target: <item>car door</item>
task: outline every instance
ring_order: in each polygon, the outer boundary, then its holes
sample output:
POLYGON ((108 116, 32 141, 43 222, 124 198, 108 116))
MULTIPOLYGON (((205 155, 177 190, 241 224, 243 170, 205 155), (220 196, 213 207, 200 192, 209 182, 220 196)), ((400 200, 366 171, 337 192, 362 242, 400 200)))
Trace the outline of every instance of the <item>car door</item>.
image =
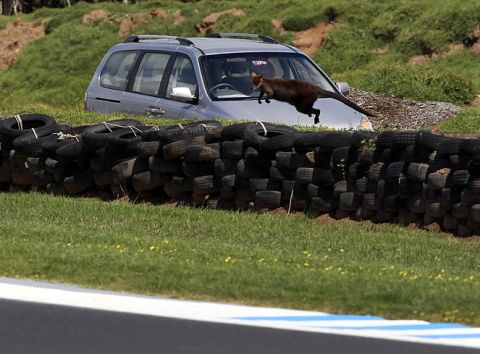
POLYGON ((122 111, 122 101, 123 95, 128 83, 129 76, 132 71, 137 59, 141 52, 139 51, 119 51, 111 54, 102 69, 99 75, 98 85, 92 85, 88 93, 88 110, 103 113, 112 113, 122 111))
POLYGON ((183 118, 187 119, 198 118, 200 117, 197 111, 198 107, 198 83, 192 62, 186 55, 178 54, 175 58, 166 83, 165 90, 159 95, 163 98, 157 103, 165 110, 165 116, 169 118, 183 118), (192 95, 190 99, 188 98, 189 94, 192 95))
POLYGON ((161 52, 144 52, 139 60, 122 99, 122 111, 133 114, 147 115, 159 118, 167 116, 165 108, 160 103, 159 92, 161 91, 162 83, 165 85, 166 79, 164 73, 168 72, 169 67, 173 58, 171 53, 161 52))

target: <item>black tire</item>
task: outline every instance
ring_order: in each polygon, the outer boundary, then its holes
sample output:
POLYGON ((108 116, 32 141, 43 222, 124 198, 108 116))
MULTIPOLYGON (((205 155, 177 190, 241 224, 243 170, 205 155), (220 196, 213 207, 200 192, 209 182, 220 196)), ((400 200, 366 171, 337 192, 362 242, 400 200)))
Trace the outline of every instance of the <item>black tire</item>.
POLYGON ((277 191, 271 191, 267 190, 265 191, 257 191, 255 194, 255 206, 259 209, 273 209, 277 208, 281 206, 281 199, 282 195, 281 192, 277 191))
POLYGON ((465 188, 467 185, 469 178, 470 180, 470 175, 467 170, 457 170, 459 171, 454 171, 452 177, 452 183, 454 187, 459 188, 465 188))
POLYGON ((278 190, 281 186, 279 182, 266 178, 252 178, 250 179, 249 180, 249 186, 252 191, 256 192, 260 191, 273 190, 278 190))
POLYGON ((449 210, 449 208, 445 205, 439 202, 427 202, 425 208, 425 213, 435 218, 442 218, 449 210))
POLYGON ((391 131, 383 131, 385 132, 380 132, 376 139, 375 144, 377 148, 383 150, 392 148, 394 140, 395 132, 391 131))
MULTIPOLYGON (((56 151, 61 147, 65 145, 70 143, 73 138, 70 138, 59 140, 57 136, 53 134, 46 138, 42 141, 40 146, 44 156, 49 157, 56 158, 56 151)), ((79 138, 78 136, 75 138, 79 138)))
POLYGON ((414 145, 417 144, 418 140, 419 140, 420 132, 416 131, 395 131, 393 135, 393 147, 396 148, 405 148, 410 145, 414 145))
POLYGON ((377 197, 375 193, 365 193, 364 195, 363 193, 362 204, 363 208, 367 209, 368 210, 375 210, 375 211, 379 209, 381 205, 381 199, 377 197))
POLYGON ((147 160, 135 158, 131 158, 131 159, 121 162, 117 164, 112 167, 113 181, 116 184, 125 182, 129 179, 135 174, 146 171, 148 168, 148 164, 147 160))
POLYGON ((404 170, 405 166, 405 162, 399 161, 401 162, 393 162, 388 165, 386 172, 387 181, 394 182, 398 182, 398 180, 402 174, 404 170))
POLYGON ((2 149, 9 150, 14 139, 27 133, 31 132, 32 127, 39 136, 44 136, 55 132, 58 128, 57 124, 54 118, 50 116, 41 114, 21 114, 19 116, 22 122, 22 126, 20 128, 18 121, 14 117, 1 120, 0 123, 0 141, 2 141, 2 149))
POLYGON ((428 187, 433 190, 440 190, 445 187, 446 187, 449 180, 449 170, 448 173, 440 173, 436 172, 434 173, 430 173, 428 176, 428 187))
POLYGON ((233 175, 226 175, 221 178, 221 184, 223 189, 227 189, 230 190, 234 188, 239 187, 239 177, 235 176, 237 175, 231 174, 233 175))
POLYGON ((468 186, 471 191, 476 194, 480 194, 480 177, 476 176, 475 177, 471 177, 469 181, 468 182, 468 186))
POLYGON ((338 208, 338 201, 337 199, 332 197, 332 196, 327 197, 325 196, 317 196, 311 198, 309 206, 309 210, 314 212, 318 212, 322 213, 331 212, 338 208))
POLYGON ((238 176, 248 178, 262 178, 267 177, 267 173, 262 170, 259 169, 252 165, 247 163, 244 159, 238 161, 235 172, 238 176))
POLYGON ((273 137, 267 140, 260 144, 259 149, 260 154, 266 158, 273 158, 279 152, 292 152, 294 142, 298 134, 294 133, 289 133, 291 134, 286 134, 273 137))
POLYGON ((378 162, 373 164, 369 167, 368 174, 368 179, 373 182, 377 182, 381 179, 382 179, 386 177, 384 163, 380 162, 378 162))
POLYGON ((223 127, 222 132, 222 139, 226 141, 230 140, 243 139, 244 137, 244 131, 247 126, 252 123, 238 123, 240 124, 235 124, 223 127))
POLYGON ((333 189, 333 193, 335 197, 339 197, 342 194, 348 192, 348 185, 347 181, 343 180, 344 181, 338 181, 334 183, 333 189))
POLYGON ((355 130, 352 135, 351 146, 355 148, 360 148, 364 146, 369 145, 375 144, 377 138, 380 132, 361 130, 355 130))
POLYGON ((438 154, 443 156, 444 155, 460 154, 461 139, 453 138, 446 138, 438 143, 436 149, 438 154))
POLYGON ((422 182, 423 182, 427 179, 427 175, 429 170, 429 166, 428 164, 420 163, 410 163, 408 166, 407 173, 408 177, 415 181, 422 182))
POLYGON ((284 135, 298 132, 298 130, 292 127, 280 125, 276 125, 268 123, 264 123, 262 124, 248 124, 244 131, 245 142, 247 146, 251 146, 258 149, 261 144, 270 138, 281 135, 284 135), (267 129, 265 134, 264 126, 267 129))
POLYGON ((65 190, 68 194, 78 194, 86 191, 93 186, 94 186, 95 182, 92 173, 88 171, 66 177, 63 183, 65 190))
MULTIPOLYGON (((212 131, 218 131, 218 137, 220 137, 220 133, 219 131, 222 127, 221 123, 217 121, 213 120, 206 120, 204 121, 197 121, 192 123, 181 125, 176 125, 162 130, 158 132, 158 140, 163 141, 167 144, 182 140, 190 139, 201 136, 205 139, 209 132, 214 135, 217 135, 212 131)), ((219 139, 212 139, 216 141, 219 139)))
POLYGON ((78 159, 82 153, 84 147, 82 137, 79 137, 78 141, 74 139, 71 140, 66 144, 60 147, 56 151, 56 156, 57 160, 64 162, 70 162, 74 161, 78 159))
POLYGON ((311 183, 316 184, 320 186, 330 186, 334 184, 335 180, 331 170, 327 169, 301 167, 296 170, 295 180, 300 183, 306 184, 311 183))
POLYGON ((30 172, 31 173, 36 172, 36 171, 45 169, 45 158, 43 157, 27 157, 26 160, 26 165, 30 172))
POLYGON ((49 134, 45 136, 37 135, 30 131, 14 139, 12 143, 13 148, 20 154, 27 156, 33 157, 37 157, 41 156, 45 153, 42 149, 42 143, 51 140, 56 140, 56 136, 49 134))
POLYGON ((219 191, 220 187, 220 182, 216 177, 212 175, 207 175, 209 176, 203 176, 195 177, 192 182, 192 186, 193 190, 194 193, 202 195, 202 194, 205 195, 219 191))
POLYGON ((108 135, 108 141, 106 147, 109 152, 115 153, 119 153, 136 152, 137 145, 141 142, 141 130, 146 128, 141 126, 140 126, 135 128, 121 128, 114 131, 108 135))
POLYGON ((340 147, 333 149, 331 156, 331 162, 330 167, 333 169, 339 169, 346 168, 350 163, 350 154, 351 150, 349 146, 344 146, 346 147, 340 147))
POLYGON ((181 164, 179 161, 171 160, 166 160, 161 156, 150 156, 148 159, 148 166, 150 170, 154 172, 171 174, 176 173, 181 171, 181 164))
POLYGON ((462 154, 471 155, 477 150, 480 149, 480 139, 476 139, 464 138, 466 139, 462 139, 460 146, 460 150, 462 154))
POLYGON ((160 126, 153 126, 141 132, 141 137, 143 142, 155 142, 153 141, 159 142, 164 145, 166 142, 162 140, 161 142, 160 142, 162 131, 168 129, 173 129, 174 127, 178 127, 178 125, 162 125, 160 126))
POLYGON ((302 133, 297 136, 294 142, 295 149, 306 149, 318 147, 329 149, 332 149, 345 146, 350 146, 352 139, 352 134, 348 132, 310 132, 306 133, 302 133))
POLYGON ((359 205, 359 201, 357 196, 352 192, 346 192, 339 195, 339 209, 343 211, 355 211, 359 205))
POLYGON ((191 192, 193 191, 192 183, 192 179, 191 179, 184 177, 178 176, 174 176, 170 179, 169 183, 173 185, 176 190, 182 193, 191 192))
POLYGON ((410 212, 418 214, 424 214, 425 212, 425 198, 421 195, 414 195, 408 198, 408 207, 410 211, 410 212))
POLYGON ((367 192, 368 188, 368 182, 369 182, 367 177, 361 177, 355 181, 355 193, 358 195, 363 195, 367 192))
POLYGON ((135 191, 139 193, 142 193, 147 191, 151 191, 163 187, 170 177, 168 175, 149 171, 145 171, 132 176, 132 185, 135 191))
POLYGON ((296 153, 294 152, 290 152, 278 151, 275 155, 275 159, 277 163, 276 167, 280 168, 291 169, 296 169, 302 166, 306 163, 306 158, 305 154, 296 153))
POLYGON ((186 139, 173 142, 163 146, 162 151, 163 156, 167 160, 171 160, 179 158, 184 156, 188 146, 193 145, 204 145, 206 144, 204 136, 199 136, 190 139, 186 139))
POLYGON ((273 166, 273 164, 272 160, 267 159, 260 156, 259 151, 252 147, 248 147, 245 151, 244 158, 246 162, 250 165, 262 170, 268 173, 268 169, 273 166))
POLYGON ((430 150, 437 150, 438 144, 445 139, 441 136, 437 135, 430 132, 424 131, 425 132, 421 132, 418 141, 419 144, 424 146, 430 150))
POLYGON ((192 179, 196 177, 212 175, 214 174, 213 165, 212 163, 204 162, 188 162, 184 161, 181 166, 182 172, 183 172, 185 176, 192 179))
POLYGON ((219 177, 224 177, 222 176, 228 175, 235 174, 236 166, 238 162, 238 160, 236 159, 232 159, 222 158, 220 159, 216 159, 213 164, 213 166, 214 174, 219 177))
POLYGON ((470 157, 465 155, 461 155, 455 154, 454 155, 450 155, 449 158, 451 169, 455 171, 460 170, 468 170, 470 161, 470 157))
POLYGON ((94 175, 94 181, 97 186, 101 187, 105 187, 109 185, 113 184, 113 175, 111 170, 106 170, 108 171, 103 171, 95 172, 94 175))
POLYGON ((138 157, 141 158, 147 159, 151 156, 155 156, 162 155, 162 149, 163 145, 160 142, 156 141, 149 141, 145 142, 142 142, 138 143, 136 149, 138 157))
POLYGON ((442 221, 442 225, 444 228, 445 229, 449 231, 454 231, 458 228, 459 222, 456 218, 449 214, 447 214, 443 217, 442 221))
POLYGON ((294 180, 296 176, 296 171, 294 170, 280 169, 276 167, 270 167, 269 172, 269 177, 274 180, 278 181, 289 180, 294 180))
POLYGON ((0 183, 5 184, 7 184, 11 182, 11 169, 7 166, 0 166, 0 183))
POLYGON ((117 120, 112 120, 105 123, 107 124, 102 123, 91 126, 83 130, 82 135, 84 141, 86 146, 90 149, 95 150, 107 146, 109 141, 109 137, 111 133, 126 126, 138 127, 142 124, 139 121, 127 119, 119 119, 117 120))
POLYGON ((395 195, 389 195, 384 197, 383 202, 383 207, 386 211, 394 213, 396 213, 402 210, 403 210, 403 201, 400 199, 395 195))
POLYGON ((319 148, 316 148, 314 152, 307 152, 305 155, 308 162, 315 165, 315 167, 324 168, 330 168, 331 156, 331 150, 329 150, 325 151, 319 148), (313 160, 311 157, 313 153, 313 160))
POLYGON ((44 170, 38 170, 32 173, 32 185, 35 186, 39 187, 43 187, 50 183, 54 181, 53 175, 44 170))
POLYGON ((319 195, 319 191, 321 190, 318 185, 317 185, 310 183, 306 186, 306 190, 307 198, 310 199, 319 195))
POLYGON ((243 157, 246 147, 244 140, 238 140, 230 141, 226 141, 222 142, 221 150, 223 159, 224 158, 239 159, 243 158, 243 157))
POLYGON ((467 205, 461 202, 452 205, 452 210, 451 208, 452 216, 458 219, 466 219, 469 217, 470 213, 470 206, 467 205))
POLYGON ((191 145, 186 148, 184 159, 188 162, 198 162, 213 161, 220 158, 220 148, 219 144, 212 144, 210 145, 191 145))

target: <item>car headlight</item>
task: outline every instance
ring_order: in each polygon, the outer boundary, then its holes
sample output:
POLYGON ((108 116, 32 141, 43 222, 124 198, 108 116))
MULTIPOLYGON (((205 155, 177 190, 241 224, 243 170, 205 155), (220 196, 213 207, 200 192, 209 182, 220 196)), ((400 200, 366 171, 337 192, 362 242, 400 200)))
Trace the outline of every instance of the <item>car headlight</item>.
POLYGON ((373 130, 372 124, 371 124, 370 120, 366 117, 362 117, 359 124, 358 129, 361 130, 373 130))

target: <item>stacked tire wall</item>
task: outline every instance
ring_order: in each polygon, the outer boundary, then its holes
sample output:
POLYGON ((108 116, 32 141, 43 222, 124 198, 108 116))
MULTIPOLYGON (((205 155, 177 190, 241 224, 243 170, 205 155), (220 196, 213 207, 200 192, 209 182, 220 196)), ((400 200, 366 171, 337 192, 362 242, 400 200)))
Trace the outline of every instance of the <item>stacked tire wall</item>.
POLYGON ((28 114, 2 119, 0 130, 1 153, 0 188, 7 191, 32 190, 71 195, 96 195, 111 199, 127 196, 134 199, 160 202, 179 202, 192 205, 235 210, 259 210, 283 208, 289 211, 301 211, 313 216, 328 214, 337 219, 348 218, 384 223, 412 224, 437 227, 460 236, 467 236, 480 233, 480 140, 452 138, 419 131, 372 132, 360 131, 299 132, 295 128, 264 123, 243 123, 223 127, 217 121, 204 121, 184 125, 146 126, 135 120, 121 119, 84 127, 73 127, 57 124, 51 116, 28 114))

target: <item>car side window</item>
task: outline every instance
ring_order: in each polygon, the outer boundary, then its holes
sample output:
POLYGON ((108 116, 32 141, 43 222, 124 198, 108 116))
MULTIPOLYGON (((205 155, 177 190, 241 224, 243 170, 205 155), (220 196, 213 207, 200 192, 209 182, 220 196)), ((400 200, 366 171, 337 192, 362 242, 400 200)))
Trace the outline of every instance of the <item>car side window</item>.
POLYGON ((164 53, 146 53, 143 57, 136 74, 132 88, 132 91, 148 95, 157 96, 160 88, 160 84, 166 67, 171 55, 164 53))
POLYGON ((120 90, 124 90, 127 84, 128 75, 139 53, 135 51, 124 51, 122 52, 116 52, 111 55, 104 66, 101 73, 100 78, 100 85, 104 87, 109 88, 120 90))
POLYGON ((183 56, 178 56, 175 61, 169 79, 166 94, 167 98, 171 99, 172 94, 176 88, 188 88, 193 96, 197 91, 197 83, 193 66, 189 59, 183 56))

